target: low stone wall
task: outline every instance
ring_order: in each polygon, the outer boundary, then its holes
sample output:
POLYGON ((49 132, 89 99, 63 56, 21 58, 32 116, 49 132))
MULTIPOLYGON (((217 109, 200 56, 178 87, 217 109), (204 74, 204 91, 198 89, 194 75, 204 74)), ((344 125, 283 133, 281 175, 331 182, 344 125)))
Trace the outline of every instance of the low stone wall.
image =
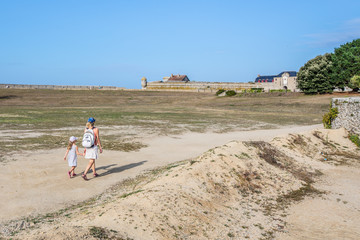
POLYGON ((332 108, 338 108, 338 115, 334 120, 332 123, 332 128, 335 129, 342 127, 343 127, 347 130, 353 132, 357 134, 360 134, 360 97, 351 97, 349 98, 333 98, 332 101, 332 108))
POLYGON ((0 84, 0 88, 6 88, 25 89, 42 89, 67 90, 123 90, 126 88, 122 88, 110 86, 82 86, 62 85, 38 85, 18 84, 0 84))
POLYGON ((143 90, 148 90, 171 91, 182 91, 205 92, 215 92, 220 89, 229 90, 233 90, 238 92, 251 89, 262 89, 265 91, 275 90, 273 84, 269 83, 243 83, 209 82, 148 82, 146 88, 143 90))

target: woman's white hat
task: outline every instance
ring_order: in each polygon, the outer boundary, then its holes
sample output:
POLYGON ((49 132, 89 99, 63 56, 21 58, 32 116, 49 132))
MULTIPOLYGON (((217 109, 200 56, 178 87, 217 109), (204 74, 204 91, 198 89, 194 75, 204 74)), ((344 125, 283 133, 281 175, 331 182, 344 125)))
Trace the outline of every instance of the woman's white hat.
POLYGON ((69 140, 71 142, 73 142, 77 140, 78 138, 74 136, 71 136, 69 140))

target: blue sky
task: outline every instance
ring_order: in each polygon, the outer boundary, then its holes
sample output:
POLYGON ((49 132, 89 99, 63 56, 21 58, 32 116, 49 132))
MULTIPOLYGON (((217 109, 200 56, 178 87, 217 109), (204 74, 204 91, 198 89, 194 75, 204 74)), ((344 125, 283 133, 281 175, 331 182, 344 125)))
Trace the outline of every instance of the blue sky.
POLYGON ((360 0, 333 1, 329 0, 294 1, 276 0, 272 1, 198 0, 167 1, 163 0, 112 0, 102 1, 94 0, 60 1, 42 0, 10 0, 0 0, 0 83, 115 86, 130 88, 141 88, 140 80, 144 75, 150 81, 155 81, 171 74, 187 74, 191 81, 205 81, 244 82, 253 81, 257 75, 274 75, 286 70, 297 70, 315 56, 329 52, 333 52, 334 48, 360 37, 360 0))

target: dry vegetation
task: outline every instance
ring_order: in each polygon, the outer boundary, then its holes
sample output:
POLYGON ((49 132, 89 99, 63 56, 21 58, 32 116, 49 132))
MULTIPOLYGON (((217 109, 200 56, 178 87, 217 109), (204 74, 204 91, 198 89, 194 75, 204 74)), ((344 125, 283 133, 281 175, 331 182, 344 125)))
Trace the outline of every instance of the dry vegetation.
MULTIPOLYGON (((212 149, 197 158, 172 164, 149 172, 134 179, 130 179, 113 186, 100 195, 62 210, 38 216, 32 216, 0 225, 0 238, 11 239, 272 239, 286 228, 287 209, 292 204, 309 196, 315 197, 327 193, 314 187, 314 182, 319 177, 324 166, 350 165, 359 167, 359 150, 348 140, 346 131, 319 130, 304 134, 295 134, 275 139, 271 142, 231 142, 223 146, 212 149)), ((141 141, 142 137, 166 134, 177 134, 187 131, 232 131, 242 129, 271 128, 287 125, 315 124, 320 122, 322 114, 326 112, 332 95, 306 96, 299 94, 260 94, 238 97, 217 97, 209 94, 168 92, 84 91, 22 90, 0 89, 0 122, 2 138, 0 142, 0 155, 27 149, 46 149, 65 146, 68 136, 81 135, 84 122, 90 116, 94 116, 103 133, 104 148, 125 151, 135 151, 145 146, 141 141)))
POLYGON ((142 142, 142 137, 182 133, 186 131, 202 132, 207 131, 225 132, 238 130, 264 128, 273 128, 286 125, 306 125, 320 123, 322 115, 327 111, 329 100, 333 95, 313 96, 305 96, 301 94, 283 93, 256 94, 231 97, 217 97, 213 94, 177 92, 123 91, 89 91, 0 89, 0 124, 1 128, 0 155, 22 150, 56 148, 66 145, 67 140, 70 135, 81 136, 84 123, 89 116, 95 117, 104 134, 103 140, 105 149, 125 151, 135 151, 146 146, 142 142))

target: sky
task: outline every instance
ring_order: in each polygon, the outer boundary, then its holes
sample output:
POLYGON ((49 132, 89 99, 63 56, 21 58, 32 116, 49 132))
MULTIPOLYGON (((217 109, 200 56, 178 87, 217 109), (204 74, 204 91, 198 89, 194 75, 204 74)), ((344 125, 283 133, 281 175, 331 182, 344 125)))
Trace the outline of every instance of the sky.
POLYGON ((257 75, 276 75, 283 71, 297 71, 309 60, 324 53, 331 52, 342 44, 360 38, 360 0, 304 0, 300 1, 282 0, 255 0, 251 1, 233 0, 105 0, 63 0, 59 1, 43 0, 0 0, 0 83, 13 84, 83 85, 104 86, 114 86, 135 89, 141 88, 141 78, 145 76, 150 81, 157 81, 172 74, 186 74, 191 81, 228 82, 245 82, 254 81, 257 75))

